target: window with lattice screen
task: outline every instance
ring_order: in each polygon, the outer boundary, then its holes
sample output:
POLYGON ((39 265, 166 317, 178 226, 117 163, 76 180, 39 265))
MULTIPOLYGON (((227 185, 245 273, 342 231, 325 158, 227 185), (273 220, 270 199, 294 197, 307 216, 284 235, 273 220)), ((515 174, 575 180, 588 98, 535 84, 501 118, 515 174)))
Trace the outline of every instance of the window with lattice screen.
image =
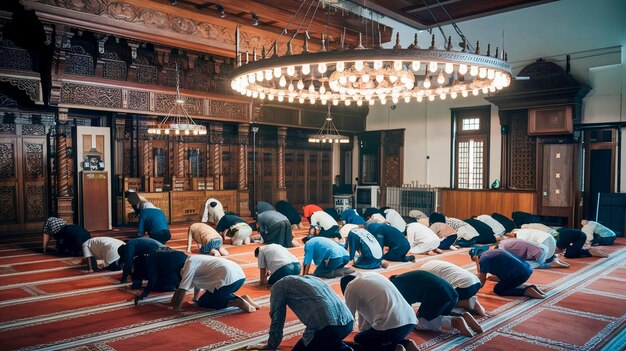
POLYGON ((483 189, 488 187, 488 160, 489 128, 490 108, 488 107, 461 109, 454 109, 452 114, 453 118, 453 147, 452 164, 454 177, 453 182, 453 187, 464 189, 483 189))

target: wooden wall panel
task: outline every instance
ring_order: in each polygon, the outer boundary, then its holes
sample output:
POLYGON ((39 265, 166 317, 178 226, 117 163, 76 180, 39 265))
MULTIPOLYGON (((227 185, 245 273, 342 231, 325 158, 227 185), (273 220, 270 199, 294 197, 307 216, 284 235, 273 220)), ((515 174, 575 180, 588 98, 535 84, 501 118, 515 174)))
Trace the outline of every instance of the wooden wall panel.
POLYGON ((474 215, 500 213, 510 218, 513 211, 522 211, 532 213, 537 213, 535 192, 519 191, 485 190, 472 190, 442 189, 441 204, 441 211, 447 216, 462 219, 467 219, 474 215))

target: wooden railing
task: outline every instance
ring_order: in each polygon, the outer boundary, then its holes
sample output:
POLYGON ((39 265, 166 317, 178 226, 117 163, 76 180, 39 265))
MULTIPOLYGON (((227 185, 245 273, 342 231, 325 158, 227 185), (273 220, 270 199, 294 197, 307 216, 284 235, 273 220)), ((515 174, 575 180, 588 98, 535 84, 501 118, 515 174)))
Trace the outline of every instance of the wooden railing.
POLYGON ((502 214, 510 218, 513 211, 522 211, 530 213, 536 213, 536 193, 531 191, 491 190, 442 189, 441 212, 447 216, 462 219, 466 219, 476 215, 485 214, 491 214, 495 212, 502 214))

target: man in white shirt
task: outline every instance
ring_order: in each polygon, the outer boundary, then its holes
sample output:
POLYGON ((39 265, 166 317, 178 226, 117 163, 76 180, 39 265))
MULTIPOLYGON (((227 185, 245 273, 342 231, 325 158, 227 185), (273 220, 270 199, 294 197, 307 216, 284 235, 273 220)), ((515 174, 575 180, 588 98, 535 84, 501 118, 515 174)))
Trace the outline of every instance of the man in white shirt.
POLYGON ((559 235, 558 231, 548 226, 541 223, 526 223, 528 224, 524 224, 520 227, 523 229, 534 229, 543 231, 555 237, 559 235))
POLYGON ((476 295, 482 286, 478 277, 467 270, 448 262, 440 260, 430 260, 423 265, 420 269, 431 273, 441 278, 449 283, 457 292, 459 297, 456 306, 464 308, 472 313, 480 316, 484 316, 486 312, 484 308, 478 301, 476 295))
POLYGON ((491 227, 491 228, 494 233, 496 240, 500 240, 505 237, 506 231, 505 227, 491 216, 486 214, 483 214, 478 216, 475 218, 491 227))
POLYGON ((203 216, 201 222, 217 225, 221 218, 225 213, 223 209, 223 206, 220 201, 214 198, 209 198, 205 204, 205 208, 203 216))
POLYGON ((406 230, 406 236, 408 241, 411 246, 409 253, 416 254, 422 254, 433 255, 443 252, 437 248, 440 246, 440 238, 428 227, 420 223, 415 222, 407 225, 406 230))
POLYGON ((83 254, 88 266, 88 270, 95 272, 99 270, 97 260, 104 260, 104 265, 103 267, 109 270, 114 271, 121 269, 119 262, 120 256, 117 249, 125 243, 118 239, 107 237, 98 237, 96 238, 92 238, 84 242, 82 245, 83 254))
POLYGON ((310 220, 310 226, 315 229, 319 229, 319 231, 315 234, 324 237, 341 239, 339 232, 339 226, 336 220, 332 216, 327 213, 323 211, 316 211, 311 215, 310 220))
POLYGON ((277 244, 271 244, 255 248, 254 254, 258 259, 258 266, 260 270, 260 280, 259 284, 262 288, 268 285, 272 285, 282 278, 289 275, 299 275, 301 267, 296 257, 286 248, 277 244))
POLYGON ((516 229, 511 232, 509 236, 516 237, 522 240, 537 243, 535 244, 545 245, 547 248, 545 263, 537 268, 570 268, 569 264, 558 259, 555 254, 556 248, 556 239, 550 234, 540 230, 532 229, 516 229))
POLYGON ((474 245, 476 241, 480 234, 470 225, 466 222, 462 220, 455 218, 449 217, 445 217, 445 222, 456 230, 458 237, 455 245, 462 247, 470 247, 474 245))
POLYGON ((351 275, 342 277, 340 285, 345 298, 345 302, 351 312, 357 319, 360 331, 354 338, 358 350, 372 351, 417 350, 416 344, 411 340, 405 338, 417 324, 417 318, 412 308, 392 283, 385 277, 377 273, 368 273, 358 276, 351 275))
POLYGON ((405 232, 407 224, 403 217, 395 210, 393 209, 387 209, 383 212, 385 213, 385 218, 389 223, 389 224, 397 229, 401 232, 405 232))
POLYGON ((181 311, 184 298, 187 291, 193 287, 194 291, 193 302, 196 302, 198 306, 213 309, 221 309, 232 306, 237 307, 247 312, 253 312, 260 307, 253 302, 249 297, 245 295, 240 297, 234 294, 245 283, 245 275, 241 267, 237 264, 225 258, 206 255, 193 255, 187 259, 181 271, 182 278, 177 290, 174 294, 170 303, 175 311, 181 311), (199 292, 203 289, 206 292, 198 299, 199 292))

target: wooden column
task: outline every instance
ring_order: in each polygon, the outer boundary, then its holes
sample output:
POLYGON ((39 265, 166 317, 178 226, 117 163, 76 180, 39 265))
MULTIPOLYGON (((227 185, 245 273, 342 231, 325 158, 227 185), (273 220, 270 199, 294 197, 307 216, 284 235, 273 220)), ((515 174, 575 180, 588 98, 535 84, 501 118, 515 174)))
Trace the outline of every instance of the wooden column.
POLYGON ((223 132, 223 125, 220 123, 215 123, 210 125, 210 143, 209 148, 210 152, 210 156, 212 167, 208 173, 213 178, 215 190, 222 190, 223 188, 222 156, 223 132))
POLYGON ((149 177, 153 175, 152 166, 152 139, 144 139, 142 146, 142 171, 144 177, 149 177))
POLYGON ((245 216, 250 216, 249 201, 248 178, 248 159, 247 161, 248 151, 249 135, 250 125, 246 123, 241 123, 238 130, 239 140, 238 174, 239 210, 240 215, 245 216))
POLYGON ((287 132, 287 127, 279 127, 278 131, 278 184, 276 194, 276 200, 287 200, 287 190, 285 184, 285 152, 287 132))
POLYGON ((184 143, 180 141, 176 143, 176 150, 177 154, 176 159, 176 173, 177 177, 185 177, 184 171, 185 169, 184 165, 185 159, 185 145, 184 143))
POLYGON ((68 141, 68 133, 70 133, 70 128, 64 125, 67 120, 67 109, 59 109, 57 124, 57 146, 56 150, 57 166, 56 168, 57 172, 57 216, 64 219, 69 223, 73 223, 74 212, 73 209, 73 198, 70 193, 70 155, 68 155, 68 145, 72 140, 68 141))

